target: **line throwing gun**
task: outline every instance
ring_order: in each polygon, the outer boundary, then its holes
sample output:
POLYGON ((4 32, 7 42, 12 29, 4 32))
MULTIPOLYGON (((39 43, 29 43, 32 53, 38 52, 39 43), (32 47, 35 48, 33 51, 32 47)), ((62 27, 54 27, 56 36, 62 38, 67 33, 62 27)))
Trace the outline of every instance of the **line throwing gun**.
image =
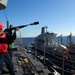
MULTIPOLYGON (((13 27, 8 28, 3 31, 6 32, 7 32, 11 30, 15 30, 16 28, 20 28, 18 29, 23 28, 31 25, 35 25, 39 24, 39 22, 35 22, 33 23, 29 23, 31 24, 24 25, 13 27)), ((11 24, 10 26, 12 26, 11 24)))

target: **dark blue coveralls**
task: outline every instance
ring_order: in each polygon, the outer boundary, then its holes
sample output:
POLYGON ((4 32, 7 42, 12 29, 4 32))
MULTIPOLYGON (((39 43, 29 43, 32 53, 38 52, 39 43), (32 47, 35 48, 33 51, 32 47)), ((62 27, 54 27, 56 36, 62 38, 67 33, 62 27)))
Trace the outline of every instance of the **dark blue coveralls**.
POLYGON ((12 63, 11 58, 8 52, 0 54, 0 71, 1 71, 3 67, 3 65, 4 61, 9 71, 10 75, 15 75, 14 70, 13 61, 12 63))

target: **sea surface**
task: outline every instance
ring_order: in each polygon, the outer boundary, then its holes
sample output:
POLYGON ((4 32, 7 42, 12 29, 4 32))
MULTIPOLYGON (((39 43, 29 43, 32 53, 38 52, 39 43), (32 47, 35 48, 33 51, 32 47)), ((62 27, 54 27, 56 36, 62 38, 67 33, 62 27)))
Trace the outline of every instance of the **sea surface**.
MULTIPOLYGON (((17 38, 17 40, 19 43, 23 43, 21 44, 26 47, 30 45, 31 43, 35 41, 35 37, 24 37, 22 38, 17 38)), ((68 41, 67 43, 67 36, 63 36, 62 39, 62 44, 67 45, 68 41)), ((56 37, 56 43, 61 43, 61 37, 58 42, 58 37, 56 37)), ((75 45, 75 36, 72 36, 72 43, 74 43, 75 45)))
POLYGON ((21 44, 25 47, 27 48, 30 44, 31 46, 32 41, 33 43, 35 39, 35 37, 27 37, 29 38, 25 37, 26 38, 18 38, 15 40, 19 42, 19 44, 21 44))

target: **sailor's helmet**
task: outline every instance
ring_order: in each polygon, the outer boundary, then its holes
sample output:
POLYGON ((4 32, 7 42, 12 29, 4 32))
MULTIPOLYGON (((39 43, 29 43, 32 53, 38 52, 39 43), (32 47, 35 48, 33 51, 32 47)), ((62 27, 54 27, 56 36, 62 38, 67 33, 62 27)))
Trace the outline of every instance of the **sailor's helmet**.
POLYGON ((0 29, 3 29, 4 27, 1 21, 0 23, 0 29))

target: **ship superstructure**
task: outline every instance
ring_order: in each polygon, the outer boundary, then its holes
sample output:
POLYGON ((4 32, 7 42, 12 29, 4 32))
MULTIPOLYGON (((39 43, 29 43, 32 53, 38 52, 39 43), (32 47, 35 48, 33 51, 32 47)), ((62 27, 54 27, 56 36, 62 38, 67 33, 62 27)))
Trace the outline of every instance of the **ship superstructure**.
POLYGON ((39 37, 34 38, 36 39, 35 40, 37 44, 42 43, 46 42, 45 43, 45 45, 48 47, 55 47, 56 45, 56 35, 58 35, 52 32, 50 33, 46 31, 46 27, 42 27, 41 34, 37 36, 39 37))

